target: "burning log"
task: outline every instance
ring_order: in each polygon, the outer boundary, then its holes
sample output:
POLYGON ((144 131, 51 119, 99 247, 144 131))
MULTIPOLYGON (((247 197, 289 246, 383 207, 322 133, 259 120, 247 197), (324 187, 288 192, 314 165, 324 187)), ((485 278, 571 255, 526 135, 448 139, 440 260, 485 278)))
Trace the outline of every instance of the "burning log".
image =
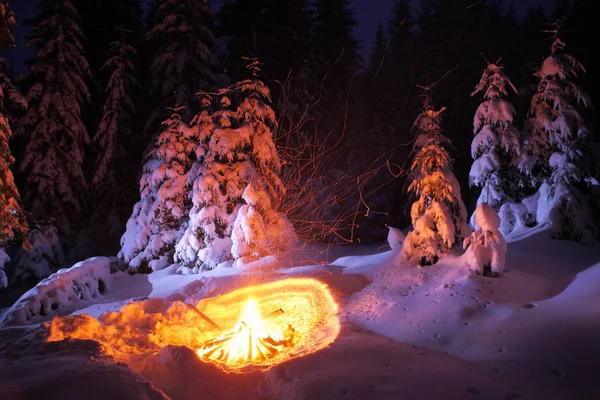
MULTIPOLYGON (((207 342, 198 350, 200 356, 207 359, 211 359, 230 364, 235 363, 245 363, 251 361, 264 361, 275 356, 283 348, 294 346, 294 335, 295 331, 290 324, 285 332, 281 333, 282 339, 276 340, 260 328, 254 329, 261 326, 257 306, 254 302, 249 302, 249 313, 245 314, 249 319, 240 319, 233 330, 207 342), (252 318, 258 318, 258 321, 252 318)), ((267 315, 265 319, 275 318, 285 312, 280 308, 267 315)))
POLYGON ((220 331, 222 331, 221 327, 217 324, 211 319, 191 304, 187 303, 188 308, 189 308, 194 311, 209 324, 220 331))
POLYGON ((290 325, 286 331, 286 337, 281 340, 276 340, 268 336, 264 338, 257 337, 256 333, 242 320, 238 329, 220 336, 205 343, 199 351, 200 355, 205 358, 218 360, 224 362, 263 361, 276 355, 280 351, 279 347, 292 347, 294 330, 290 325), (247 344, 243 345, 241 349, 237 350, 235 344, 241 340, 245 342, 247 339, 247 344))

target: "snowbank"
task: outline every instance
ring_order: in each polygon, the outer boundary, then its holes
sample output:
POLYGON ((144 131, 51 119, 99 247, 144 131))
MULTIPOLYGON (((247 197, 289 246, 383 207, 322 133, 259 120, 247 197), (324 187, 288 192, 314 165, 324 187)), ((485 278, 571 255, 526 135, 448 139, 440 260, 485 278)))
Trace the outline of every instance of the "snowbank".
POLYGON ((55 316, 70 314, 79 308, 94 302, 98 297, 103 295, 109 290, 116 277, 125 273, 118 270, 125 267, 121 261, 116 258, 100 257, 95 257, 79 262, 70 268, 61 270, 41 281, 33 288, 26 292, 4 315, 0 321, 0 327, 12 325, 26 325, 38 323, 48 320, 55 316))

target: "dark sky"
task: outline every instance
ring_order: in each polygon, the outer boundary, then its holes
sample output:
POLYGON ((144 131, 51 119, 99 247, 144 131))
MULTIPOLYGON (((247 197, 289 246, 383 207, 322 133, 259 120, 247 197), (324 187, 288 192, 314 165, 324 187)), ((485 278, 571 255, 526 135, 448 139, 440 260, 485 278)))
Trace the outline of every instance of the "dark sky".
MULTIPOLYGON (((358 26, 356 29, 356 37, 361 41, 362 47, 361 52, 366 59, 370 51, 377 24, 381 21, 385 24, 390 17, 394 0, 352 0, 353 5, 358 21, 358 26)), ((17 44, 17 49, 6 53, 6 57, 13 65, 16 72, 19 73, 23 72, 24 66, 24 61, 28 56, 28 52, 24 50, 26 42, 24 37, 26 33, 25 29, 20 26, 16 26, 15 33, 17 44)), ((19 23, 25 19, 33 17, 37 10, 37 0, 11 0, 10 2, 19 23)), ((548 8, 553 4, 554 0, 512 0, 518 12, 522 16, 530 5, 542 4, 548 8)), ((419 0, 411 0, 413 4, 413 10, 416 10, 419 4, 419 0)))

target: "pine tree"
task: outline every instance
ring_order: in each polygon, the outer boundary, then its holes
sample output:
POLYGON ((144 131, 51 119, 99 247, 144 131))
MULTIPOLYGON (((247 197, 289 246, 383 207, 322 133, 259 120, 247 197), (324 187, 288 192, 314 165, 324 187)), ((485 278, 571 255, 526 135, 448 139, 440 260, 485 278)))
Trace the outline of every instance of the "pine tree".
POLYGON ((261 64, 253 58, 248 66, 253 72, 253 77, 236 83, 230 88, 220 91, 221 109, 214 112, 212 122, 209 97, 203 96, 206 109, 195 118, 199 132, 205 132, 199 136, 199 143, 206 143, 207 154, 199 163, 199 171, 193 186, 192 198, 193 206, 190 215, 190 224, 184 236, 177 246, 176 258, 182 265, 180 272, 187 273, 213 269, 222 263, 231 262, 242 265, 277 251, 284 250, 296 240, 292 226, 282 214, 275 209, 284 191, 279 175, 281 164, 273 139, 272 129, 276 126, 275 113, 268 104, 270 97, 270 90, 258 77, 261 64), (241 100, 234 111, 230 109, 232 95, 240 96, 241 100))
POLYGON ((406 258, 417 262, 422 266, 434 264, 449 250, 462 244, 462 239, 469 235, 470 231, 466 222, 466 210, 460 194, 460 187, 452 171, 450 156, 443 146, 451 144, 449 140, 443 136, 440 125, 441 119, 440 115, 446 108, 434 112, 432 106, 430 88, 426 87, 425 92, 425 99, 423 105, 423 111, 415 121, 414 126, 418 133, 413 150, 415 154, 411 168, 411 181, 408 190, 418 197, 411 207, 411 214, 413 229, 407 236, 402 251, 406 258))
MULTIPOLYGON (((9 147, 9 141, 12 135, 7 116, 4 110, 5 98, 4 91, 14 91, 9 79, 5 74, 7 67, 7 62, 0 56, 0 290, 8 287, 8 280, 4 268, 9 259, 5 249, 10 245, 11 241, 24 235, 27 230, 27 223, 22 209, 20 205, 20 197, 14 182, 13 174, 10 168, 14 160, 9 147)), ((0 0, 0 52, 14 45, 11 29, 15 22, 14 14, 5 0, 0 0)))
MULTIPOLYGON (((82 44, 90 67, 91 74, 86 81, 90 91, 90 102, 82 109, 82 119, 91 135, 95 133, 102 118, 107 94, 106 89, 110 76, 110 71, 104 67, 105 62, 112 56, 111 47, 114 42, 121 40, 123 34, 128 33, 128 44, 138 50, 142 41, 143 27, 143 11, 140 0, 78 0, 73 2, 80 16, 80 26, 85 39, 82 44)), ((138 157, 132 155, 132 159, 139 163, 138 157)), ((136 102, 142 103, 144 99, 136 99, 136 102)))
POLYGON ((599 221, 595 218, 591 202, 593 180, 592 153, 593 135, 585 115, 586 110, 592 108, 591 98, 573 81, 581 74, 585 74, 585 68, 577 59, 565 52, 565 44, 558 34, 559 25, 554 33, 550 55, 544 61, 535 75, 540 79, 537 92, 531 100, 531 118, 533 129, 526 146, 528 157, 521 167, 542 185, 539 192, 547 194, 546 205, 538 206, 538 223, 542 223, 547 215, 555 237, 587 243, 595 242, 599 233, 599 221), (540 206, 544 212, 539 211, 540 206))
POLYGON ((118 238, 124 230, 125 224, 124 206, 131 195, 131 182, 127 178, 133 176, 132 170, 133 166, 129 160, 134 139, 133 120, 136 111, 133 100, 134 92, 140 87, 136 77, 136 70, 133 61, 136 55, 136 50, 124 41, 117 41, 112 44, 112 56, 104 63, 104 68, 110 75, 106 91, 106 99, 103 111, 103 115, 93 140, 98 154, 91 181, 93 197, 96 201, 93 214, 94 226, 102 234, 93 241, 107 242, 108 249, 112 249, 113 243, 118 244, 118 238))
POLYGON ((510 87, 516 92, 515 87, 503 71, 501 65, 488 64, 479 82, 471 96, 482 93, 484 101, 479 105, 474 118, 473 130, 475 134, 471 147, 471 155, 474 161, 471 167, 469 178, 469 184, 481 188, 481 192, 477 204, 486 202, 497 212, 502 204, 519 197, 518 190, 519 177, 517 168, 520 152, 519 132, 513 124, 516 111, 512 104, 506 99, 510 87))
POLYGON ((147 138, 152 138, 158 121, 164 120, 166 107, 175 104, 181 107, 185 107, 183 118, 188 121, 194 114, 195 106, 195 91, 200 90, 210 91, 214 89, 215 79, 213 71, 214 65, 214 52, 216 45, 216 41, 210 29, 210 20, 212 12, 206 0, 193 1, 181 0, 167 0, 154 3, 155 8, 152 12, 152 25, 147 35, 148 42, 157 49, 154 55, 151 68, 151 77, 152 85, 150 95, 157 99, 157 104, 146 125, 145 130, 147 138))
POLYGON ((273 138, 273 131, 276 127, 275 113, 267 103, 271 101, 269 88, 259 78, 262 65, 256 60, 251 60, 247 67, 252 73, 252 78, 241 81, 235 85, 243 97, 237 108, 237 114, 241 121, 240 129, 248 131, 247 158, 250 162, 249 169, 245 174, 250 178, 248 184, 241 196, 244 202, 237 214, 232 231, 232 254, 237 264, 242 265, 262 257, 286 250, 296 241, 293 228, 285 216, 276 210, 285 190, 280 178, 281 162, 273 138))
POLYGON ((198 173, 193 183, 191 195, 192 205, 189 215, 189 224, 181 240, 176 244, 175 260, 181 264, 178 273, 195 273, 216 268, 220 264, 231 261, 231 231, 236 212, 241 201, 241 194, 245 180, 235 167, 240 149, 237 132, 231 127, 238 122, 234 112, 231 108, 230 89, 219 90, 221 109, 213 113, 211 93, 200 92, 202 111, 194 117, 193 124, 198 133, 198 142, 197 146, 199 155, 197 159, 198 173), (221 134, 225 129, 230 135, 221 134), (226 151, 231 144, 230 152, 226 151))
POLYGON ((127 223, 126 231, 121 239, 122 248, 118 256, 130 265, 131 271, 142 272, 161 269, 173 262, 175 246, 187 228, 189 212, 191 208, 189 197, 195 176, 194 164, 197 138, 195 130, 189 128, 181 118, 182 107, 171 108, 171 116, 163 122, 164 129, 157 139, 156 148, 151 152, 143 170, 143 174, 140 180, 140 188, 141 200, 135 204, 132 214, 127 223))
POLYGON ((19 169, 25 176, 23 195, 25 205, 33 220, 41 221, 53 218, 57 220, 59 234, 69 242, 86 212, 88 188, 83 168, 85 146, 89 144, 89 137, 81 118, 81 105, 88 101, 89 95, 85 80, 89 75, 89 67, 83 53, 82 38, 76 10, 70 0, 41 0, 39 15, 29 23, 32 34, 29 45, 36 52, 28 62, 28 68, 20 82, 25 89, 29 107, 17 132, 26 139, 25 154, 19 169))

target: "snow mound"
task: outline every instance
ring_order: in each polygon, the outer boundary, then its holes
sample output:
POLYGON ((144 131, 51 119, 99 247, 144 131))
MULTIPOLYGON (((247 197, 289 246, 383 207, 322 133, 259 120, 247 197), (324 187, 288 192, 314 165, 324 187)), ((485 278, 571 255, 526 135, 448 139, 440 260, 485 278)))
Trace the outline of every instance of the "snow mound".
POLYGON ((400 229, 386 225, 389 229, 388 235, 387 238, 388 243, 391 249, 394 249, 402 246, 406 237, 406 236, 400 229))
POLYGON ((499 229, 501 223, 500 219, 498 215, 495 211, 488 203, 482 203, 478 205, 475 211, 475 222, 478 226, 484 230, 494 231, 499 229))
POLYGON ((69 314, 81 307, 93 302, 108 291, 117 276, 125 273, 117 271, 126 267, 118 258, 100 257, 95 257, 79 262, 70 268, 62 269, 41 281, 33 288, 26 292, 4 315, 0 323, 0 327, 5 326, 26 325, 38 323, 48 320, 55 316, 69 314))

